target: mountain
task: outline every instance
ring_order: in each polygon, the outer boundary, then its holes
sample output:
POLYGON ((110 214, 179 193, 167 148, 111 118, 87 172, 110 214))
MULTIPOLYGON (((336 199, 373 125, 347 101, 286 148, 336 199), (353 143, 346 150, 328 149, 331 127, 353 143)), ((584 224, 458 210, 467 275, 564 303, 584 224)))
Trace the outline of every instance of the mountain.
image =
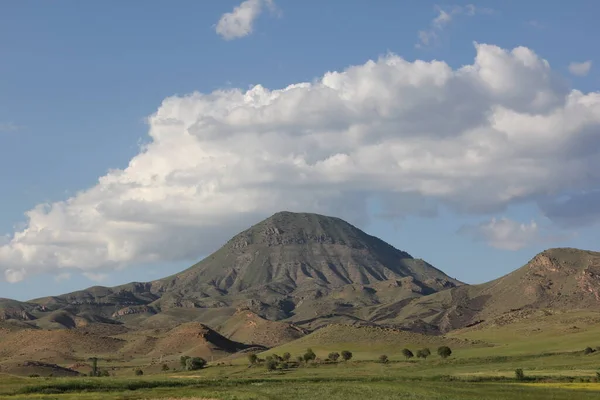
POLYGON ((389 309, 397 311, 386 320, 380 320, 379 323, 392 323, 401 321, 406 326, 428 326, 441 332, 501 319, 518 319, 538 310, 550 309, 561 310, 597 309, 600 304, 600 253, 570 248, 556 248, 547 250, 537 255, 522 267, 504 276, 490 282, 479 285, 466 285, 441 292, 416 300, 405 306, 397 307, 388 304, 389 309))
POLYGON ((247 310, 266 320, 281 321, 313 328, 332 322, 369 323, 360 309, 420 297, 462 284, 429 264, 398 249, 338 218, 306 213, 280 212, 236 235, 221 248, 187 270, 166 278, 146 283, 136 282, 112 288, 98 286, 59 296, 36 299, 25 303, 13 302, 2 308, 7 318, 25 320, 37 326, 48 328, 62 326, 68 328, 96 323, 124 325, 130 327, 174 327, 184 322, 197 321, 213 326, 223 325, 240 310, 247 310))

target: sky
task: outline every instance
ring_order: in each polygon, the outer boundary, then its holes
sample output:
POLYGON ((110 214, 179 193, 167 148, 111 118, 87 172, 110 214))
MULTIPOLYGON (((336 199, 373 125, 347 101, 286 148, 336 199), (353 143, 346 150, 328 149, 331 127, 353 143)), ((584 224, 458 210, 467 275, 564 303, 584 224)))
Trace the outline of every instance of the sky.
POLYGON ((155 1, 49 2, 6 0, 0 7, 0 296, 25 300, 100 285, 152 280, 175 273, 210 254, 238 232, 280 210, 315 212, 339 217, 468 283, 481 283, 511 272, 548 247, 571 247, 599 251, 600 223, 600 49, 597 45, 599 2, 493 1, 450 2, 363 0, 339 2, 276 0, 155 1))

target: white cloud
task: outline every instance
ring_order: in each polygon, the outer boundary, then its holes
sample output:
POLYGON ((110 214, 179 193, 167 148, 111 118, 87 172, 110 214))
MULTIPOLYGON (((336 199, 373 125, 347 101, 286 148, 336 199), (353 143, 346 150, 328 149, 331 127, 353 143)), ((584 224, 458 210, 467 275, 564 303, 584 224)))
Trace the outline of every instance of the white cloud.
POLYGON ((586 191, 600 186, 600 93, 584 93, 564 87, 546 62, 524 46, 508 51, 492 45, 477 44, 474 63, 454 70, 442 61, 407 61, 393 54, 338 72, 329 72, 312 83, 298 83, 276 91, 258 85, 246 91, 234 89, 167 98, 148 120, 150 140, 124 170, 114 170, 99 179, 96 185, 60 202, 39 205, 28 212, 25 228, 11 235, 10 242, 0 246, 0 275, 13 282, 28 275, 66 268, 97 274, 130 265, 160 261, 193 260, 217 248, 238 231, 279 210, 310 211, 339 216, 359 224, 367 218, 366 200, 380 201, 383 215, 430 214, 440 205, 468 213, 500 212, 506 205, 543 198, 553 199, 566 191, 586 191))
POLYGON ((592 61, 589 60, 584 62, 579 63, 575 62, 570 63, 568 68, 571 74, 578 76, 587 76, 592 66, 592 61))
POLYGON ((477 7, 471 4, 464 6, 452 6, 443 8, 436 5, 434 10, 437 12, 437 16, 432 20, 428 29, 418 31, 418 41, 415 47, 420 48, 434 44, 439 38, 440 33, 459 15, 463 15, 471 17, 480 14, 493 14, 495 13, 494 9, 477 7))
POLYGON ((99 273, 86 272, 82 274, 90 280, 99 283, 104 282, 108 277, 108 275, 107 274, 99 273))
POLYGON ((484 241, 491 246, 499 249, 516 251, 537 243, 540 241, 540 234, 537 223, 532 220, 529 224, 521 223, 505 218, 498 219, 492 217, 491 221, 474 226, 465 226, 458 232, 471 236, 475 239, 484 241))
POLYGON ((253 28, 254 22, 262 12, 265 5, 273 11, 275 6, 273 0, 246 0, 236 7, 235 7, 233 11, 222 15, 216 26, 216 33, 223 37, 224 39, 229 40, 240 38, 249 35, 253 32, 253 28))
POLYGON ((62 272, 64 273, 60 273, 55 276, 54 279, 56 282, 60 282, 68 280, 71 278, 71 274, 70 273, 62 272))

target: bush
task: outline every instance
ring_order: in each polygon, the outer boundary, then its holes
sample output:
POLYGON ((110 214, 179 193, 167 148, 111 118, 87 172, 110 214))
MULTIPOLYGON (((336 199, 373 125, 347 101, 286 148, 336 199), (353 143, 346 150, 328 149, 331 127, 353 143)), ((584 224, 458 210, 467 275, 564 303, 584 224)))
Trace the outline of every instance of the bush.
POLYGON ((186 361, 186 370, 188 371, 192 371, 202 369, 207 363, 207 361, 202 358, 198 357, 194 357, 192 358, 188 358, 186 361))
POLYGON ((328 360, 336 362, 339 359, 340 355, 339 353, 335 352, 330 352, 328 356, 328 360))
POLYGON ((519 368, 515 370, 515 376, 516 380, 521 381, 525 380, 525 376, 523 370, 524 369, 519 368))
POLYGON ((388 356, 386 355, 381 355, 379 358, 379 362, 385 364, 389 362, 388 356))
POLYGON ((584 350, 584 354, 587 355, 592 353, 595 351, 590 347, 586 347, 584 350))
POLYGON ((191 358, 192 357, 186 356, 181 356, 180 359, 180 363, 181 367, 185 369, 187 364, 187 360, 191 358))
POLYGON ((169 371, 170 369, 168 365, 167 364, 163 364, 161 368, 163 372, 164 371, 169 371))
POLYGON ((36 378, 41 376, 38 374, 30 374, 29 377, 32 378, 36 378))
POLYGON ((344 361, 346 361, 350 360, 353 356, 352 352, 348 351, 349 350, 345 350, 341 352, 341 356, 344 361))
POLYGON ((313 349, 309 348, 304 355, 303 358, 305 362, 306 362, 317 359, 316 358, 316 354, 311 350, 313 349))
POLYGON ((426 359, 431 353, 431 351, 427 348, 423 348, 425 349, 418 350, 416 354, 417 358, 421 358, 426 359))
POLYGON ((258 356, 254 353, 250 353, 252 354, 248 354, 248 360, 251 365, 256 364, 258 361, 258 356))
POLYGON ((407 360, 413 357, 414 355, 411 350, 410 350, 406 348, 402 350, 402 353, 403 355, 407 360))
POLYGON ((288 369, 289 367, 289 365, 287 361, 282 361, 280 364, 281 369, 288 369))
POLYGON ((267 359, 266 366, 267 370, 272 371, 276 369, 278 364, 276 360, 272 358, 268 360, 267 359))
POLYGON ((451 349, 449 347, 445 346, 442 346, 438 348, 437 352, 439 356, 445 359, 445 358, 449 357, 452 353, 451 349))
POLYGON ((110 375, 109 371, 107 370, 101 370, 100 372, 99 370, 98 376, 101 377, 109 377, 110 375))
POLYGON ((289 352, 285 352, 282 357, 283 360, 285 361, 289 361, 291 357, 291 354, 289 352))
POLYGON ((144 374, 142 370, 140 369, 136 369, 134 373, 135 373, 136 376, 142 376, 144 374))
POLYGON ((300 365, 303 361, 303 357, 301 356, 297 356, 296 360, 300 365))

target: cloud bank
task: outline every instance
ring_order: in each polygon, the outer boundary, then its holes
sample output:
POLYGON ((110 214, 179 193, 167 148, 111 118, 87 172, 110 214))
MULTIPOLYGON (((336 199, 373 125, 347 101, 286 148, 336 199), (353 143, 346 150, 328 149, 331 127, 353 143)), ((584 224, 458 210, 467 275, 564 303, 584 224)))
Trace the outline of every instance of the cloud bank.
POLYGON ((263 11, 264 6, 266 6, 272 10, 274 9, 274 2, 271 0, 245 0, 231 12, 223 14, 216 25, 216 33, 223 37, 224 39, 231 40, 244 37, 250 35, 253 31, 254 22, 263 11))
POLYGON ((393 54, 336 72, 328 72, 313 82, 296 83, 275 91, 258 85, 246 91, 236 89, 169 97, 148 120, 150 141, 125 169, 110 171, 93 186, 62 202, 39 205, 26 213, 26 227, 0 242, 0 276, 11 283, 41 272, 71 272, 78 270, 96 278, 109 270, 139 263, 195 259, 214 250, 237 231, 279 210, 310 211, 336 215, 358 223, 368 218, 366 204, 369 199, 381 201, 383 215, 427 214, 421 205, 442 206, 464 213, 483 214, 502 211, 508 205, 528 201, 542 203, 563 221, 582 218, 583 208, 575 217, 561 210, 565 193, 593 193, 600 185, 600 93, 585 93, 565 87, 546 61, 524 46, 507 50, 488 44, 475 44, 476 55, 472 64, 454 70, 442 61, 407 61, 393 54))

